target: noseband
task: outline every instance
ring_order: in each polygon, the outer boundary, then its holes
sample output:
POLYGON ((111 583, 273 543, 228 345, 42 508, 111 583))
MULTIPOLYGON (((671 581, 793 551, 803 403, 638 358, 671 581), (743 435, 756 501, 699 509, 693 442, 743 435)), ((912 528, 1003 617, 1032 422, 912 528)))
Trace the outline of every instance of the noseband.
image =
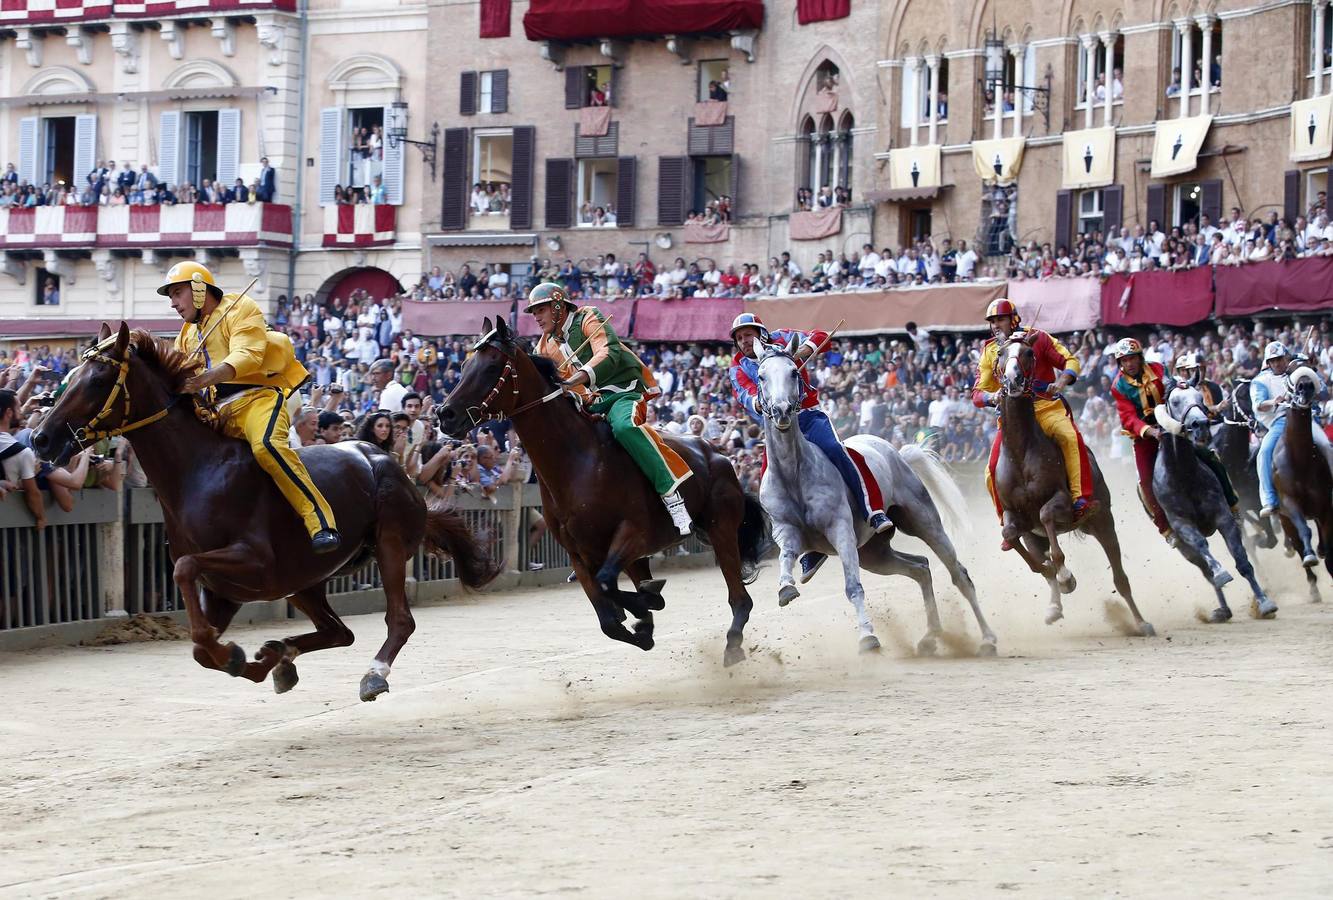
POLYGON ((519 389, 517 381, 517 373, 511 361, 506 359, 501 375, 490 392, 478 406, 468 407, 466 411, 473 426, 477 426, 487 421, 502 419, 508 417, 501 412, 492 411, 491 406, 501 395, 507 383, 512 385, 511 395, 516 400, 519 394, 519 389))

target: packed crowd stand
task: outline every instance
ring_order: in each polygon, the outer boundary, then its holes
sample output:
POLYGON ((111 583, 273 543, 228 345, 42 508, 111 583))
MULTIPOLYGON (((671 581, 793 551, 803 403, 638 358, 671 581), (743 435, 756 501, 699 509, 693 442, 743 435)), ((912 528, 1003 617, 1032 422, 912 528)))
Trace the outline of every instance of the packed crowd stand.
POLYGON ((172 185, 162 181, 144 164, 137 169, 127 160, 117 169, 114 159, 102 162, 79 181, 33 184, 21 179, 14 163, 9 163, 0 179, 0 208, 32 208, 42 206, 145 206, 201 203, 210 204, 273 202, 276 196, 276 173, 264 156, 260 161, 260 173, 247 185, 243 179, 237 177, 231 185, 223 185, 214 178, 201 178, 199 186, 187 181, 172 185))

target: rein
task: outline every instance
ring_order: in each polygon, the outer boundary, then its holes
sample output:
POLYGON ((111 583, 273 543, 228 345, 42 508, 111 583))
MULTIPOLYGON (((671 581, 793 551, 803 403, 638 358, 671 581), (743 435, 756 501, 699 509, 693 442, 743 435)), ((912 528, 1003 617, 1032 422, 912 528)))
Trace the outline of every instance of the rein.
POLYGON ((129 356, 118 361, 93 348, 84 357, 85 362, 91 360, 118 367, 118 373, 116 381, 101 409, 83 426, 76 430, 69 426, 75 442, 83 449, 86 443, 94 443, 107 438, 116 437, 143 428, 166 417, 175 401, 174 395, 160 411, 137 421, 131 421, 131 398, 127 383, 129 368, 129 356), (122 425, 111 429, 93 429, 96 425, 110 414, 118 396, 123 396, 122 425))
POLYGON ((511 395, 516 400, 519 395, 516 369, 511 361, 506 360, 502 373, 489 394, 476 406, 468 407, 466 411, 474 428, 487 421, 511 418, 557 398, 564 393, 563 387, 559 387, 550 393, 520 406, 507 413, 502 410, 492 411, 491 406, 502 394, 507 383, 512 386, 511 395))

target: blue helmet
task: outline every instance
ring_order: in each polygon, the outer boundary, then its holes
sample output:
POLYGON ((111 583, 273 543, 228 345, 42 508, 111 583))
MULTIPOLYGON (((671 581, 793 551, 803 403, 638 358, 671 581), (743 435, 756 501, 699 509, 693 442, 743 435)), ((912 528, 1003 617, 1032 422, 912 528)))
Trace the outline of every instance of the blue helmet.
POLYGON ((733 321, 730 332, 733 342, 736 340, 736 332, 742 327, 751 327, 758 330, 760 339, 765 342, 770 341, 770 333, 756 314, 745 312, 738 315, 733 321))

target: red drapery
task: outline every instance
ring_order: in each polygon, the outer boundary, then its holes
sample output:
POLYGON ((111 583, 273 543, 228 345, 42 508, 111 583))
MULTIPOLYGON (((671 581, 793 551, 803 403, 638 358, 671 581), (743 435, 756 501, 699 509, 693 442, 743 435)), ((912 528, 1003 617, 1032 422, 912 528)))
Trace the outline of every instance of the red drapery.
POLYGON ((524 16, 524 29, 528 40, 575 40, 642 35, 684 34, 760 28, 763 21, 763 0, 633 0, 531 0, 528 11, 524 16))
POLYGON ((745 307, 741 298, 694 298, 670 301, 643 298, 637 302, 633 335, 638 340, 701 340, 714 341, 727 339, 731 322, 745 307))
POLYGON ((846 17, 850 14, 850 0, 797 0, 798 24, 805 25, 815 22, 839 19, 846 17))
POLYGON ((1282 262, 1264 262, 1237 267, 1219 266, 1216 271, 1217 313, 1222 316, 1240 316, 1275 310, 1294 311, 1308 311, 1333 308, 1333 258, 1313 257, 1282 262))
POLYGON ((795 240, 810 240, 821 239, 838 234, 841 229, 841 218, 842 210, 839 206, 806 211, 799 211, 792 214, 789 223, 790 239, 795 240))
POLYGON ((504 319, 507 323, 513 308, 513 300, 494 301, 403 301, 403 324, 405 329, 422 336, 435 337, 454 335, 478 335, 483 332, 486 319, 504 319))
POLYGON ((1212 315, 1214 298, 1212 284, 1212 271, 1210 266, 1178 272, 1164 271, 1142 272, 1129 276, 1121 274, 1113 275, 1101 286, 1101 317, 1103 325, 1122 326, 1152 324, 1183 326, 1201 321, 1212 315))
POLYGON ((511 36, 511 0, 481 0, 480 13, 480 38, 501 38, 511 36))
POLYGON ((378 300, 386 299, 402 292, 402 287, 392 274, 382 269, 368 268, 351 269, 329 289, 327 301, 346 298, 359 289, 365 292, 372 298, 378 300))

